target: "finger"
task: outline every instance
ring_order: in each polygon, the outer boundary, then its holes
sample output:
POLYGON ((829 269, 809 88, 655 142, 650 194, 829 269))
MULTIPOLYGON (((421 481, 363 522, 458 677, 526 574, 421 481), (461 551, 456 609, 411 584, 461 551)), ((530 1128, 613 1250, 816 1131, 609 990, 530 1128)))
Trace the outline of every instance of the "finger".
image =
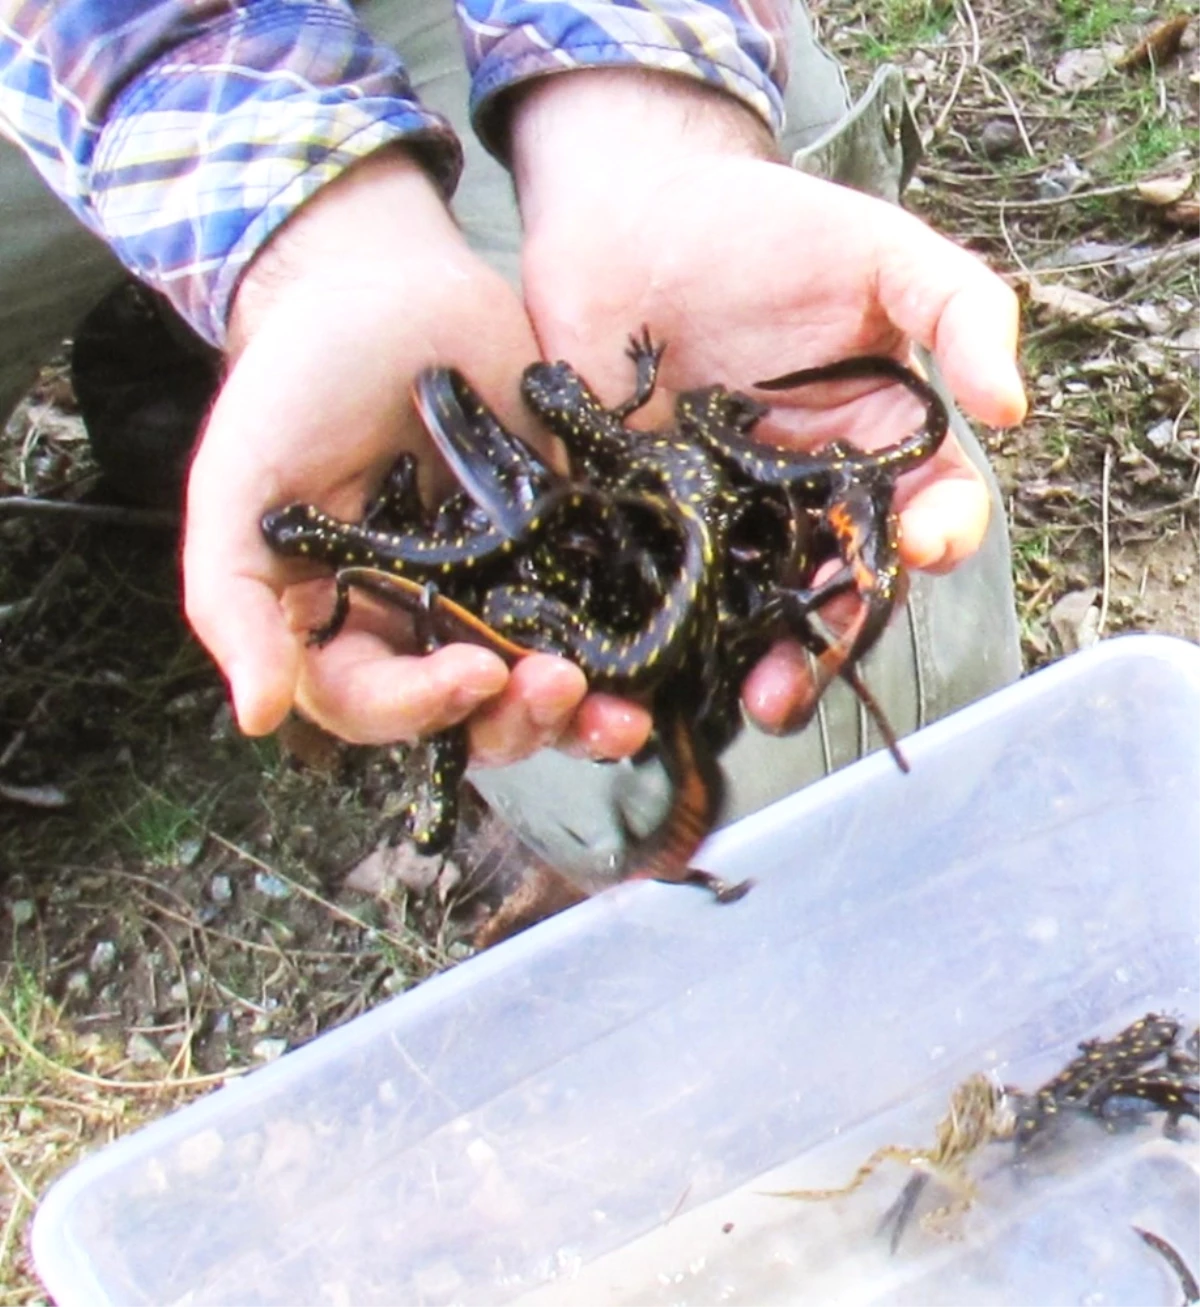
POLYGON ((815 691, 815 683, 807 656, 799 642, 784 641, 772 647, 747 675, 742 688, 742 700, 747 712, 761 729, 771 734, 782 734, 794 728, 797 718, 807 715, 815 691))
POLYGON ((977 551, 985 536, 991 513, 990 497, 981 475, 971 466, 961 473, 930 480, 915 491, 900 513, 900 557, 906 566, 938 574, 949 570, 977 551))
POLYGON ((415 739, 457 724, 504 689, 509 673, 497 655, 472 645, 453 644, 426 656, 397 655, 389 646, 368 632, 347 630, 324 648, 308 648, 302 663, 296 693, 296 705, 321 726, 351 743, 376 745, 415 739))
POLYGON ((517 761, 554 742, 566 731, 587 690, 586 679, 579 668, 561 658, 546 654, 532 654, 514 667, 501 694, 476 713, 471 723, 471 756, 480 765, 502 765, 517 761))
POLYGON ((911 215, 896 212, 880 230, 883 235, 876 252, 879 299, 892 322, 905 333, 932 350, 954 395, 973 416, 995 426, 1008 426, 1021 421, 1028 406, 1015 360, 1019 325, 1018 301, 1012 290, 973 255, 940 236, 911 215))
POLYGON ((248 735, 263 735, 277 728, 290 710, 299 670, 300 654, 298 643, 283 617, 274 590, 259 579, 228 574, 214 567, 202 550, 185 548, 184 561, 185 612, 193 629, 214 658, 228 683, 239 728, 248 735))
POLYGON ((242 507, 236 480, 221 493, 212 493, 212 460, 205 458, 202 447, 190 477, 183 554, 184 608, 189 622, 228 680, 239 728, 254 736, 274 730, 289 712, 299 670, 300 646, 283 615, 275 590, 266 575, 271 563, 253 531, 258 515, 242 507), (252 524, 249 534, 237 524, 246 519, 252 524))
POLYGON ((559 747, 568 754, 597 761, 609 761, 631 756, 645 746, 653 726, 652 716, 646 708, 629 700, 602 693, 593 693, 583 701, 568 731, 559 741, 559 747))

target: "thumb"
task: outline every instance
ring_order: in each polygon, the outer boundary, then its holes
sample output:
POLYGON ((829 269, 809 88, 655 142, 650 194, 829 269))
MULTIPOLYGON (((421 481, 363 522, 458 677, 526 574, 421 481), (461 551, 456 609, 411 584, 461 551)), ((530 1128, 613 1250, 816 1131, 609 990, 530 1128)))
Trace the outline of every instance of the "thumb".
POLYGON ((228 682, 238 726, 248 735, 264 735, 280 726, 292 706, 300 667, 300 649, 284 618, 273 589, 258 578, 231 574, 202 549, 202 534, 193 538, 190 526, 184 552, 185 609, 192 627, 214 658, 228 682))
POLYGON ((975 256, 936 233, 910 214, 892 213, 887 224, 879 229, 884 235, 876 253, 879 300, 892 323, 933 353, 955 398, 977 419, 995 426, 1010 426, 1022 421, 1028 406, 1015 360, 1019 325, 1019 304, 1013 291, 975 256))
POLYGON ((263 504, 247 442, 229 438, 220 398, 190 470, 182 562, 185 612, 193 630, 214 658, 228 682, 239 727, 249 735, 267 734, 278 726, 291 708, 300 670, 301 650, 282 610, 276 586, 271 582, 273 561, 257 530, 263 504))

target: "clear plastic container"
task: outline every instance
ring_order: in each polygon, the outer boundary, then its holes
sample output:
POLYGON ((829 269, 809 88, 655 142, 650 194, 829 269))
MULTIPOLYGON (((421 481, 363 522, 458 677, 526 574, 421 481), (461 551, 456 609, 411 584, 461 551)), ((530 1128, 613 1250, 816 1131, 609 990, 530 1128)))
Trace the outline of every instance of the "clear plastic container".
POLYGON ((912 1172, 888 1162, 853 1196, 824 1203, 788 1202, 764 1191, 843 1183, 879 1144, 928 1145, 954 1086, 978 1070, 1032 1089, 1073 1055, 1076 1043, 1155 1009, 1196 1023, 1200 993, 1200 648, 1147 635, 1118 639, 1066 660, 909 738, 910 776, 878 754, 716 835, 699 864, 758 884, 740 903, 718 907, 706 894, 655 884, 622 885, 414 990, 87 1159, 53 1186, 34 1222, 35 1263, 60 1307, 147 1304, 386 1304, 810 1302, 1177 1303, 1179 1278, 1131 1232, 1133 1223, 1155 1230, 1200 1270, 1200 1185, 1193 1120, 1169 1138, 1157 1114, 1112 1135, 1082 1120, 1038 1160, 1015 1166, 1012 1145, 992 1144, 975 1159, 978 1199, 947 1238, 913 1224, 893 1256, 874 1227, 912 1172))

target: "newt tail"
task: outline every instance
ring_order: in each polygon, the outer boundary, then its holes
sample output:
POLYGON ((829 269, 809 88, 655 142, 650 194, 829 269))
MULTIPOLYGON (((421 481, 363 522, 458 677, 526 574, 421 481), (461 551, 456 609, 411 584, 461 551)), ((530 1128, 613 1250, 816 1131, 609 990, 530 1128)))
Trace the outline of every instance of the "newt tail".
POLYGON ((671 796, 667 811, 656 827, 644 838, 635 837, 622 818, 628 848, 620 870, 620 878, 651 879, 680 884, 693 884, 711 891, 718 902, 730 903, 744 896, 754 883, 749 880, 731 884, 713 873, 690 867, 691 859, 716 824, 724 795, 724 780, 715 757, 699 738, 686 710, 673 703, 658 719, 659 749, 669 781, 671 796))

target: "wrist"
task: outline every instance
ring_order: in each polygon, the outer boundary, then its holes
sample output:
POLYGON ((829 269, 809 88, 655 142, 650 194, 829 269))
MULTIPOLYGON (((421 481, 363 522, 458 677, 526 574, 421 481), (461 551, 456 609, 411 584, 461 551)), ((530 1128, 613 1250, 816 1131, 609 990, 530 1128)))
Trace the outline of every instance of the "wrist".
POLYGON ((511 110, 510 137, 513 174, 526 228, 535 226, 545 210, 564 194, 580 199, 600 191, 608 193, 648 179, 657 183, 707 157, 738 157, 778 160, 778 148, 770 129, 752 109, 732 96, 686 77, 647 69, 622 67, 580 70, 540 79, 521 91, 511 110))
POLYGON ((296 293, 326 295, 335 304, 342 290, 361 282, 385 291, 388 278, 401 270, 399 256, 407 249, 429 250, 431 242, 462 240, 437 185, 406 149, 389 147, 355 164, 315 195, 274 232, 245 270, 232 300, 228 326, 227 351, 235 359, 265 317, 296 293))

